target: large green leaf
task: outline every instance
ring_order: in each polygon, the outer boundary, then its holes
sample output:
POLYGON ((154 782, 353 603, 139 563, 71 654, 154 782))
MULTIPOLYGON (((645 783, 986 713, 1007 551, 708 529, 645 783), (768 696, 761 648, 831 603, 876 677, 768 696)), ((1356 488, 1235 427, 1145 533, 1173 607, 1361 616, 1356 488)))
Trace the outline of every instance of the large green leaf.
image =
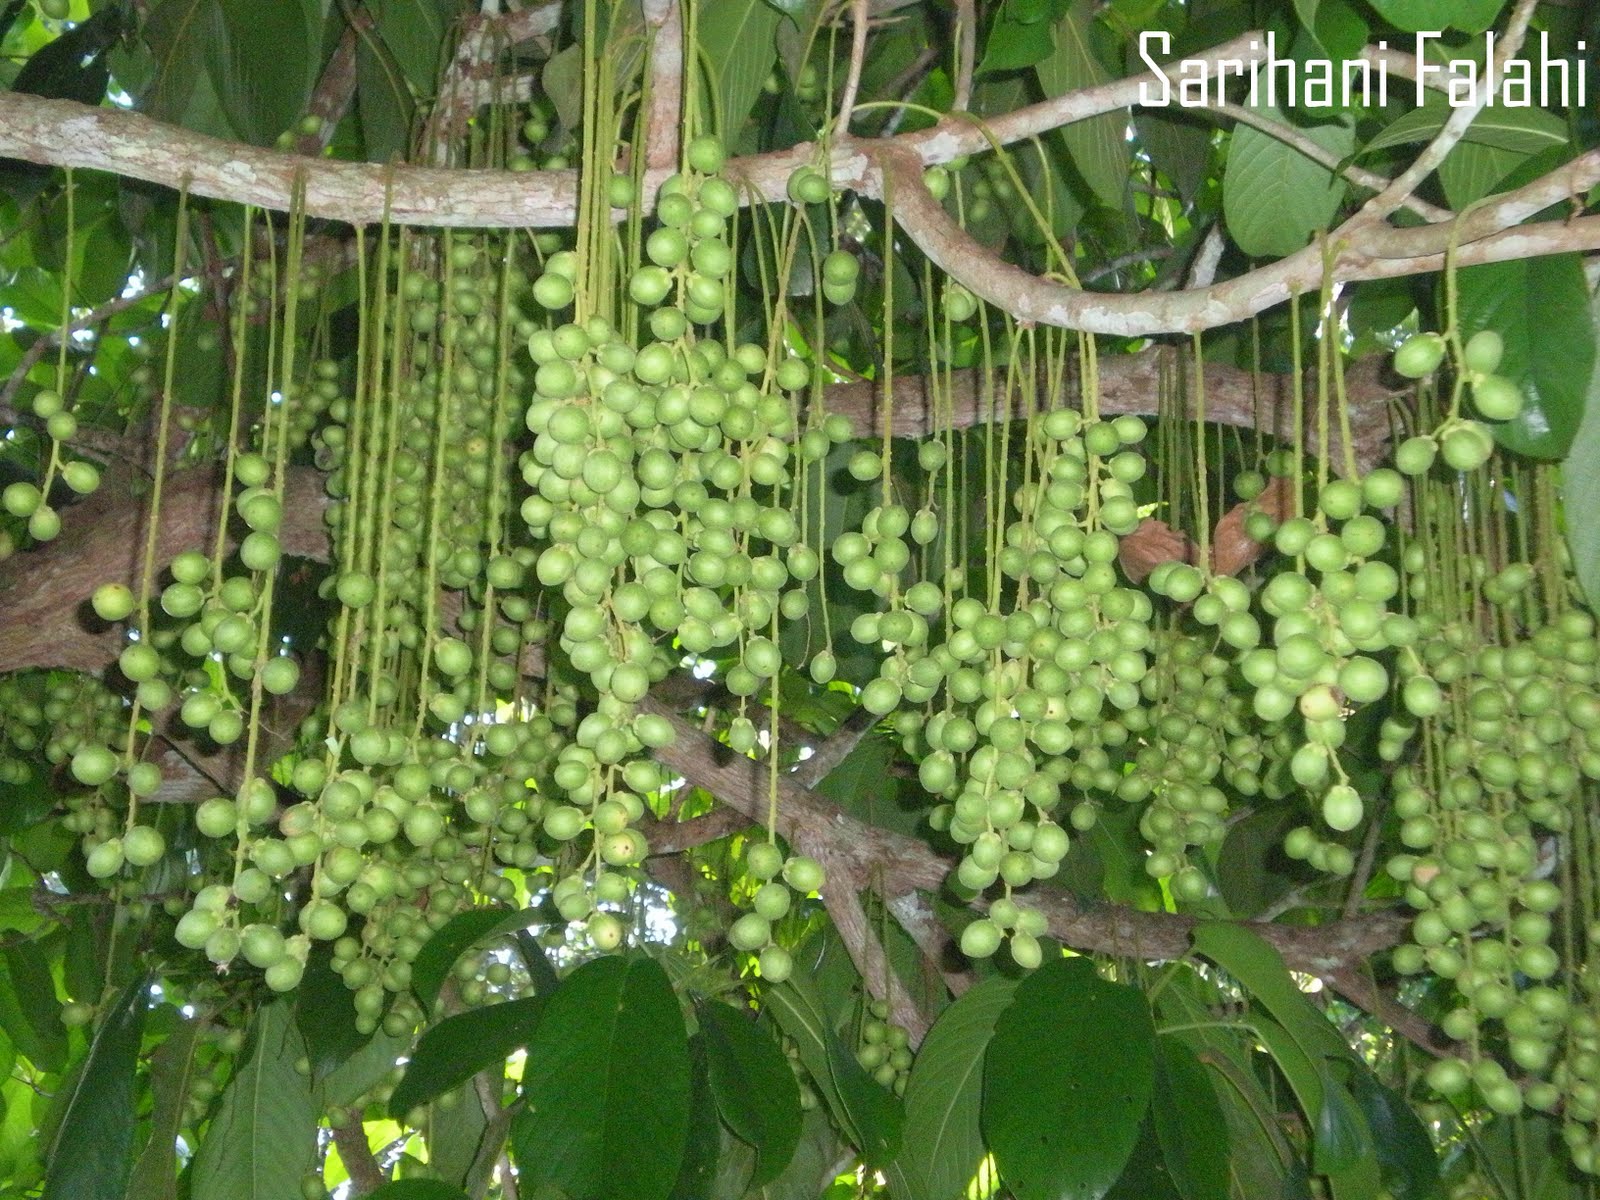
POLYGON ((876 1084, 840 1042, 819 994, 808 979, 798 973, 787 982, 768 988, 764 994, 764 1006, 795 1044, 800 1057, 840 1127, 869 1165, 880 1166, 892 1161, 902 1142, 903 1108, 891 1094, 876 1084))
POLYGON ((885 1173, 895 1200, 943 1200, 963 1194, 986 1151, 980 1121, 985 1055, 998 1018, 1013 999, 1017 983, 997 976, 974 985, 942 1014, 919 1047, 905 1093, 906 1114, 902 1149, 885 1173))
POLYGON ((0 1027, 10 1038, 19 1053, 43 1070, 57 1073, 65 1068, 67 1060, 67 1036, 59 1017, 60 1007, 51 973, 43 952, 36 943, 18 942, 6 947, 0 958, 0 1027))
POLYGON ((740 133, 777 58, 776 33, 784 15, 764 0, 702 0, 697 17, 701 47, 722 122, 718 129, 725 142, 732 144, 740 133))
POLYGON ((155 1054, 151 1066, 150 1088, 153 1096, 153 1109, 149 1139, 134 1168, 127 1192, 127 1200, 177 1200, 177 1143, 183 1123, 190 1083, 195 1073, 195 1052, 200 1043, 205 1022, 197 1017, 181 1021, 155 1054))
POLYGON ((792 1070, 773 1037, 744 1013, 726 1004, 707 1001, 696 1008, 703 1039, 709 1085, 721 1118, 731 1131, 755 1149, 757 1158, 750 1186, 760 1186, 782 1173, 793 1155, 801 1130, 800 1098, 792 1070))
POLYGON ((284 1200, 298 1194, 303 1174, 314 1160, 318 1110, 308 1078, 295 1070, 295 1064, 305 1053, 304 1043, 295 1024, 292 1003, 285 997, 265 1005, 255 1017, 250 1055, 224 1091, 190 1168, 191 1200, 284 1200))
MULTIPOLYGON (((1600 609, 1600 371, 1592 371, 1584 413, 1561 469, 1565 532, 1576 575, 1590 606, 1600 609)), ((1591 330, 1600 330, 1600 297, 1590 305, 1591 330)))
MULTIPOLYGON (((1130 148, 1127 137, 1128 114, 1118 111, 1075 122, 1062 128, 1060 134, 1075 167, 1093 193, 1103 204, 1120 209, 1129 179, 1130 148)), ((1091 0, 1076 0, 1051 29, 1052 50, 1035 68, 1046 98, 1055 98, 1065 92, 1110 81, 1111 75, 1091 50, 1088 38, 1095 7, 1091 0)))
POLYGON ((466 1194, 460 1189, 436 1180, 409 1179, 389 1182, 366 1195, 366 1200, 466 1200, 466 1194))
POLYGON ((400 1057, 410 1050, 414 1038, 410 1032, 391 1035, 380 1029, 363 1045, 325 1076, 321 1083, 322 1100, 331 1105, 348 1105, 366 1094, 392 1070, 400 1057))
POLYGON ((1118 1179, 1135 1145, 1151 1096, 1155 1072, 1154 1028, 1143 996, 1132 988, 1100 979, 1090 959, 1078 957, 1052 960, 1024 980, 996 1024, 985 1062, 981 1125, 1002 1177, 1018 1200, 1098 1200, 1118 1179))
MULTIPOLYGON (((485 1153, 490 1153, 489 1162, 493 1162, 493 1156, 483 1144, 491 1128, 481 1099, 475 1087, 464 1087, 458 1102, 452 1104, 436 1103, 428 1106, 423 1132, 427 1144, 430 1169, 443 1182, 466 1187, 474 1166, 482 1164, 485 1153)), ((497 1136, 504 1137, 504 1128, 497 1130, 497 1136)))
MULTIPOLYGON (((719 1115, 706 1058, 706 1040, 703 1029, 689 1040, 691 1075, 689 1119, 685 1142, 685 1152, 669 1200, 711 1200, 716 1195, 724 1140, 730 1136, 719 1115)), ((746 1190, 742 1180, 752 1176, 757 1164, 755 1153, 745 1141, 739 1140, 737 1144, 742 1152, 741 1164, 749 1168, 741 1178, 740 1193, 746 1190)), ((798 1110, 796 1133, 798 1137, 798 1110)))
POLYGON ((513 1123, 512 1137, 524 1192, 548 1184, 574 1200, 666 1200, 677 1178, 686 1139, 691 1084, 687 1040, 681 1009, 665 972, 653 959, 642 955, 604 957, 587 963, 567 977, 552 996, 527 1053, 523 1093, 526 1106, 513 1123))
POLYGON ((402 1078, 390 1098, 389 1111, 397 1119, 403 1119, 407 1112, 468 1080, 478 1072, 502 1063, 512 1053, 530 1043, 543 1018, 546 1005, 545 997, 528 997, 469 1010, 446 1018, 424 1032, 402 1078))
POLYGON ((1505 0, 1368 0, 1385 20, 1407 32, 1458 30, 1471 33, 1480 33, 1490 27, 1505 4, 1505 0))
POLYGON ((1203 1065, 1186 1044, 1171 1037, 1158 1038, 1155 1089, 1160 1100, 1151 1107, 1154 1129, 1169 1179, 1182 1200, 1227 1200, 1230 1150, 1227 1127, 1220 1102, 1203 1065))
POLYGON ((281 133, 290 129, 305 110, 320 62, 321 14, 317 0, 279 0, 265 5, 257 0, 214 0, 206 46, 206 65, 212 83, 234 127, 248 140, 262 146, 270 143, 281 133))
POLYGON ((136 1072, 147 1007, 148 981, 142 976, 123 990, 97 1029, 56 1138, 47 1171, 43 1200, 122 1200, 131 1168, 137 1109, 136 1072))
MULTIPOLYGON (((1224 214, 1228 230, 1239 247, 1248 255, 1281 257, 1302 249, 1314 234, 1330 226, 1347 190, 1341 177, 1270 134, 1240 124, 1232 133, 1223 185, 1224 214)), ((1343 121, 1298 127, 1299 132, 1342 160, 1355 148, 1353 126, 1343 121)), ((1262 108, 1261 113, 1281 122, 1281 114, 1262 108)))
POLYGON ((1522 414, 1512 420, 1494 425, 1497 442, 1513 451, 1538 458, 1559 459, 1567 454, 1580 426, 1595 364, 1595 329, 1590 316, 1588 291, 1581 256, 1570 254, 1464 268, 1458 272, 1458 321, 1463 339, 1482 329, 1495 329, 1504 339, 1506 351, 1499 371, 1522 386, 1526 400, 1522 414))

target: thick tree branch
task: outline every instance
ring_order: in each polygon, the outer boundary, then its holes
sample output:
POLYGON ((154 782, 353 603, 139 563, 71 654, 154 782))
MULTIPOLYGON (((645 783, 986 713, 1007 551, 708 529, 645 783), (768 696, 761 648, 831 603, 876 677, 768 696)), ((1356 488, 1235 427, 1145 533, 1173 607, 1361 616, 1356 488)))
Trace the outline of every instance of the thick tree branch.
MULTIPOLYGON (((0 96, 0 153, 42 164, 84 166, 269 208, 286 208, 296 176, 303 173, 307 214, 360 224, 376 224, 387 212, 399 223, 474 227, 566 225, 576 212, 575 172, 460 172, 305 160, 210 139, 155 124, 137 115, 8 93, 0 96)), ((998 260, 961 230, 921 184, 921 168, 1068 123, 1139 103, 1142 89, 1158 78, 1148 73, 1063 95, 979 125, 962 113, 924 131, 876 140, 838 139, 829 166, 835 185, 879 197, 892 175, 898 219, 914 242, 952 277, 1023 320, 1122 336, 1194 331, 1231 324, 1320 286, 1325 267, 1317 246, 1203 290, 1123 295, 1085 292, 1039 279, 998 260)), ((1545 195, 1559 177, 1567 195, 1579 195, 1600 181, 1600 165, 1589 154, 1558 173, 1480 208, 1474 228, 1486 234, 1460 243, 1462 265, 1600 247, 1600 219, 1513 229, 1534 210, 1517 210, 1536 189, 1545 195)), ((1437 228, 1391 229, 1376 219, 1409 196, 1406 172, 1331 236, 1336 280, 1388 278, 1438 269, 1437 228)), ((779 199, 795 166, 814 161, 815 147, 803 145, 730 163, 750 199, 779 199)), ((1260 35, 1250 34, 1188 59, 1188 63, 1261 62, 1266 50, 1260 35)), ((645 197, 653 196, 664 172, 647 173, 645 197)))
POLYGON ((333 1129, 333 1140, 352 1183, 354 1196, 365 1196, 384 1186, 387 1181, 368 1144, 364 1125, 358 1120, 351 1120, 333 1129))

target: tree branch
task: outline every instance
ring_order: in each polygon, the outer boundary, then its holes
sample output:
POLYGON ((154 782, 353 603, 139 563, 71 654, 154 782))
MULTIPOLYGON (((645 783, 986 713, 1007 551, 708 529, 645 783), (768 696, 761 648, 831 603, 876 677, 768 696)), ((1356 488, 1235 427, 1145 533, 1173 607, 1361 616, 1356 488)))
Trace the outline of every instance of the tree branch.
POLYGON ((368 1144, 363 1124, 360 1120, 354 1119, 332 1130, 333 1139, 353 1186, 353 1195, 365 1196, 385 1185, 387 1181, 368 1144))

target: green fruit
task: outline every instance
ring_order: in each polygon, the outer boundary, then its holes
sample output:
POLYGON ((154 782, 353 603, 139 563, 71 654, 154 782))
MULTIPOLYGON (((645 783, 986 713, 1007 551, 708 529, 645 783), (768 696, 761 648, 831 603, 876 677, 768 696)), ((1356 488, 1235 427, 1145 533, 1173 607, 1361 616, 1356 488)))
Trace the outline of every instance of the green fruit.
POLYGON ((1003 937, 1002 931, 996 923, 986 918, 981 918, 970 923, 962 932, 960 940, 960 947, 963 953, 970 958, 980 959, 992 956, 999 947, 1003 937))
POLYGON ((1484 418, 1497 421, 1510 420, 1521 413, 1524 403, 1524 396, 1521 389, 1512 381, 1503 376, 1494 374, 1483 374, 1472 383, 1472 394, 1474 406, 1484 418))
POLYGON ((86 865, 87 872, 95 879, 104 879, 116 874, 121 868, 124 862, 124 849, 120 839, 112 838, 94 847, 87 856, 86 865))
POLYGON ((777 945, 771 945, 761 950, 758 961, 761 977, 772 983, 782 983, 791 977, 793 969, 793 958, 789 951, 777 945))
POLYGON ((103 745, 88 745, 77 751, 71 761, 72 774, 79 783, 89 787, 96 787, 106 782, 116 774, 119 760, 113 751, 103 745))
POLYGON ((18 481, 7 485, 0 497, 0 502, 8 513, 18 518, 28 518, 39 508, 42 498, 39 488, 33 484, 25 481, 18 481))
POLYGON ((103 620, 110 622, 118 622, 127 618, 132 612, 136 603, 134 596, 125 585, 113 583, 102 585, 96 589, 91 598, 91 605, 98 616, 103 620))
POLYGON ((1443 337, 1436 333, 1427 332, 1414 335, 1401 345, 1395 353, 1393 363, 1395 372, 1406 378, 1419 379, 1432 374, 1442 363, 1447 346, 1443 337))
POLYGON ((721 139, 711 135, 701 135, 691 140, 686 149, 686 160, 691 169, 703 175, 714 175, 721 170, 726 158, 726 152, 721 139))
POLYGON ((746 869, 756 878, 764 881, 775 879, 784 868, 783 852, 775 845, 769 842, 755 842, 746 849, 746 869))
POLYGON ((808 856, 798 855, 789 858, 783 868, 783 878, 798 894, 805 895, 818 891, 825 885, 825 872, 821 865, 814 859, 808 856))
POLYGON ((1346 784, 1339 784, 1329 789, 1323 800, 1322 811, 1323 818, 1330 828, 1340 832, 1352 831, 1362 820, 1364 808, 1360 795, 1354 788, 1346 784))
POLYGON ((1441 440, 1440 451, 1446 463, 1455 470, 1465 472, 1478 469, 1488 460, 1493 450, 1493 439, 1485 428, 1476 422, 1464 421, 1444 433, 1441 440))
POLYGON ((1486 329, 1474 334, 1466 343, 1463 350, 1463 364, 1468 371, 1477 374, 1487 374, 1497 371, 1503 358, 1504 342, 1500 334, 1495 331, 1486 329))
POLYGON ((1438 446, 1433 438, 1425 435, 1420 435, 1405 439, 1395 450, 1395 466, 1402 475, 1417 476, 1427 472, 1432 466, 1438 451, 1438 446))
POLYGON ((123 850, 128 864, 137 867, 146 867, 152 865, 161 859, 167 850, 164 836, 157 830, 148 826, 135 825, 123 835, 123 850))

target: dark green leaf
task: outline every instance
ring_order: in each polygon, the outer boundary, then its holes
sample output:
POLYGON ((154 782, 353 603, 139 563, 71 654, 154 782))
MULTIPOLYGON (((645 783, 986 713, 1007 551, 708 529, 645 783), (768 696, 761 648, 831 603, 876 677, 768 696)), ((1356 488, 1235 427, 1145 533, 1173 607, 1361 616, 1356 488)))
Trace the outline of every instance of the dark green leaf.
POLYGON ((1384 1185, 1397 1200, 1435 1200, 1441 1190, 1439 1159, 1428 1130, 1415 1112, 1396 1091, 1386 1086, 1364 1067, 1359 1067, 1351 1073, 1350 1092, 1371 1133, 1384 1185))
MULTIPOLYGON (((1562 145, 1568 141, 1566 124, 1545 110, 1494 105, 1487 108, 1474 120, 1461 139, 1463 143, 1480 145, 1525 156, 1536 153, 1552 145, 1562 145)), ((1443 97, 1430 96, 1427 103, 1396 118, 1366 145, 1364 152, 1412 143, 1431 141, 1442 129, 1454 110, 1443 97)))
POLYGON ((523 1091, 526 1107, 513 1124, 512 1137, 524 1187, 552 1184, 574 1200, 666 1200, 678 1176, 687 1132, 691 1081, 686 1034, 679 1004, 665 972, 653 959, 641 955, 605 957, 589 962, 571 974, 553 994, 527 1053, 523 1091))
POLYGON ((66 1032, 59 1019, 60 1009, 52 976, 42 950, 34 943, 20 942, 6 947, 0 959, 0 1026, 11 1039, 20 1053, 42 1070, 58 1073, 66 1067, 68 1045, 66 1032))
POLYGON ((1195 950, 1222 967, 1296 1039, 1309 1059, 1319 1063, 1323 1058, 1345 1058, 1351 1053, 1339 1033, 1296 985, 1275 948, 1250 929, 1234 923, 1217 921, 1197 924, 1193 936, 1195 950))
POLYGON ((1160 1100, 1151 1107, 1154 1129, 1168 1175, 1182 1200, 1227 1200, 1230 1151, 1225 1120, 1219 1100, 1203 1065, 1184 1043, 1171 1037, 1157 1038, 1155 1091, 1160 1100))
POLYGON ((440 990, 457 960, 473 945, 497 935, 524 928, 538 919, 537 911, 530 909, 509 910, 494 907, 468 910, 455 916, 426 942, 413 965, 412 992, 428 1011, 432 1012, 440 990))
POLYGON ((348 1105, 367 1093, 393 1069, 399 1058, 410 1050, 413 1038, 409 1032, 393 1035, 386 1033, 380 1028, 367 1042, 331 1071, 321 1082, 323 1100, 329 1105, 348 1105))
POLYGON ((206 49, 206 64, 210 79, 233 126, 249 141, 265 146, 292 127, 306 107, 320 61, 321 15, 317 0, 281 0, 267 5, 254 0, 214 0, 206 49))
POLYGON ((294 995, 296 1025, 306 1045, 314 1084, 320 1082, 370 1039, 357 1029, 353 995, 331 964, 331 952, 320 950, 309 957, 301 984, 294 995))
POLYGON ((1025 23, 1009 19, 1003 15, 993 23, 985 45, 985 52, 976 73, 983 74, 1027 68, 1039 63, 1052 53, 1054 46, 1049 26, 1039 22, 1025 23))
POLYGON ((1522 386, 1526 401, 1521 416, 1493 426, 1497 442, 1515 452, 1537 458, 1558 459, 1566 455, 1583 419, 1585 402, 1595 365, 1595 336, 1582 260, 1576 253, 1464 268, 1458 272, 1458 321, 1463 339, 1486 327, 1498 331, 1506 343, 1500 373, 1522 386))
POLYGON ((448 1105, 437 1103, 428 1106, 423 1131, 428 1149, 430 1169, 441 1181, 459 1186, 466 1186, 474 1165, 480 1163, 489 1126, 482 1102, 475 1087, 462 1087, 459 1102, 448 1105))
POLYGON ((1320 1174, 1333 1175, 1348 1171, 1374 1155, 1373 1138, 1360 1111, 1347 1088, 1330 1074, 1325 1072, 1322 1081, 1323 1104, 1316 1118, 1313 1142, 1313 1165, 1320 1174))
POLYGON ((192 1200, 284 1200, 298 1194, 304 1172, 315 1159, 318 1108, 308 1080, 294 1069, 306 1050, 295 1024, 291 1001, 282 997, 263 1007, 255 1017, 250 1055, 226 1087, 189 1171, 192 1200))
POLYGON ((546 1005, 544 997, 528 997, 474 1009, 445 1018, 422 1034, 401 1081, 390 1098, 389 1112, 399 1120, 412 1109, 457 1086, 483 1070, 503 1062, 513 1052, 529 1044, 540 1025, 546 1005))
POLYGON ((18 783, 0 783, 0 836, 12 836, 36 824, 48 816, 54 806, 54 798, 42 773, 30 765, 26 779, 18 783))
POLYGON ((368 0, 366 7, 372 18, 375 30, 389 54, 419 97, 432 97, 446 32, 456 6, 448 0, 368 0))
MULTIPOLYGON (((671 1195, 671 1200, 712 1200, 716 1193, 723 1141, 727 1133, 719 1118, 706 1058, 704 1029, 689 1040, 691 1068, 691 1090, 689 1106, 689 1124, 685 1141, 685 1152, 671 1195)), ((754 1153, 747 1151, 751 1170, 755 1164, 754 1153)), ((799 1124, 797 1110, 796 1133, 798 1138, 799 1124)))
POLYGON ((135 1166, 127 1194, 127 1200, 177 1200, 177 1141, 183 1125, 190 1082, 195 1072, 195 1052, 200 1042, 205 1022, 197 1017, 182 1020, 175 1031, 166 1038, 152 1060, 150 1085, 154 1105, 149 1139, 135 1166))
POLYGON ((728 1128, 757 1151, 757 1162, 750 1186, 758 1186, 781 1174, 792 1156, 800 1134, 802 1111, 794 1075, 775 1039, 744 1012, 711 1000, 696 1006, 704 1045, 709 1085, 721 1117, 728 1128))
POLYGON ((54 1144, 42 1200, 122 1200, 132 1165, 134 1131, 137 1118, 136 1077, 141 1039, 147 1008, 148 981, 142 976, 123 990, 97 1029, 54 1144))
POLYGON ((768 988, 763 996, 767 1010, 795 1043, 801 1059, 838 1124, 869 1165, 880 1166, 892 1160, 902 1141, 903 1111, 898 1101, 870 1078, 836 1036, 829 1015, 811 981, 798 972, 788 982, 768 988))
MULTIPOLYGON (((1591 608, 1600 607, 1600 370, 1592 372, 1583 417, 1561 470, 1563 500, 1566 514, 1565 531, 1576 575, 1591 608)), ((1600 298, 1590 305, 1591 330, 1600 330, 1600 298)))
POLYGON ((1471 33, 1480 33, 1490 27, 1504 4, 1505 0, 1370 0, 1371 5, 1387 21, 1405 32, 1440 31, 1453 28, 1471 33))
POLYGON ((986 1151, 980 1121, 985 1055, 998 1018, 1012 1000, 1017 984, 1005 978, 992 978, 974 985, 942 1014, 919 1047, 905 1093, 905 1123, 902 1150, 885 1173, 895 1200, 936 1200, 962 1194, 986 1151))
MULTIPOLYGON (((1232 132, 1223 184, 1224 212, 1228 230, 1242 251, 1248 255, 1281 257, 1302 249, 1313 235, 1328 226, 1338 211, 1346 191, 1343 179, 1296 149, 1265 132, 1241 125, 1232 132)), ((1343 121, 1300 127, 1298 131, 1342 160, 1354 150, 1353 126, 1343 121)), ((1281 114, 1262 107, 1258 111, 1273 120, 1282 120, 1281 114)))
POLYGON ((1147 1112, 1140 1128, 1139 1137, 1123 1171, 1109 1191, 1105 1195, 1105 1200, 1185 1200, 1177 1190, 1157 1136, 1151 1114, 1147 1112))
POLYGON ((1137 1140, 1154 1082, 1155 1034, 1144 997, 1129 987, 1100 980, 1090 959, 1078 957, 1052 960, 1024 980, 996 1024, 985 1064, 981 1124, 1001 1175, 1018 1200, 1098 1200, 1119 1177, 1137 1140))
POLYGON ((54 99, 69 99, 88 105, 97 105, 103 100, 110 73, 104 57, 121 32, 121 9, 110 5, 38 49, 23 66, 11 86, 11 90, 54 99))
MULTIPOLYGON (((1127 113, 1119 111, 1075 122, 1063 127, 1060 134, 1075 167, 1095 197, 1110 207, 1119 208, 1130 177, 1128 169, 1130 150, 1126 135, 1127 113)), ((1035 67, 1046 98, 1054 98, 1068 91, 1110 81, 1111 74, 1092 52, 1088 39, 1095 6, 1088 0, 1075 0, 1070 9, 1051 28, 1052 49, 1035 67)))

